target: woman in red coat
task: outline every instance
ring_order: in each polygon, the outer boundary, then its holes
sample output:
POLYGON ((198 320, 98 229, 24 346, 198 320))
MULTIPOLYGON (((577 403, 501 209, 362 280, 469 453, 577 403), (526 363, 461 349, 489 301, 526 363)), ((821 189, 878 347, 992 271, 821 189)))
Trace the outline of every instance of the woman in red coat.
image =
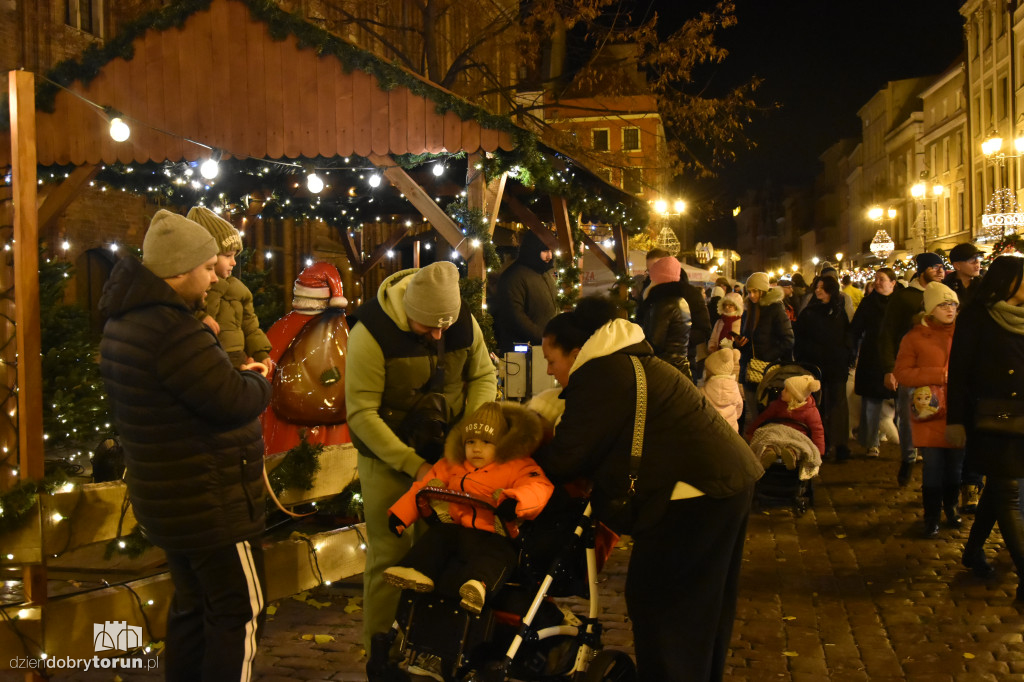
POLYGON ((958 528, 962 522, 957 506, 964 450, 946 440, 946 390, 948 366, 958 302, 957 294, 941 282, 931 282, 926 286, 923 299, 925 315, 902 339, 893 372, 900 385, 914 387, 911 409, 911 424, 914 444, 924 456, 923 479, 924 533, 927 538, 938 538, 940 514, 944 508, 948 525, 958 528))

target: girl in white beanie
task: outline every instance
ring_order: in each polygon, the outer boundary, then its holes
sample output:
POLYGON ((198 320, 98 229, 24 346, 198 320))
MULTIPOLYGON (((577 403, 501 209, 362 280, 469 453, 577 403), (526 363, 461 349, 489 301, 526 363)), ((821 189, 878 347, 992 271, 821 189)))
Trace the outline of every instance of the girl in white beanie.
POLYGON ((893 373, 901 386, 914 387, 911 415, 912 442, 924 456, 922 493, 924 512, 924 536, 930 538, 938 537, 940 516, 944 509, 948 525, 955 528, 963 525, 958 506, 964 450, 948 442, 945 435, 946 423, 946 387, 950 351, 959 301, 956 293, 943 283, 932 281, 925 288, 923 299, 925 313, 920 320, 901 340, 893 373))
POLYGON ((823 425, 813 394, 821 389, 821 383, 810 375, 800 375, 787 378, 780 396, 769 404, 761 414, 747 427, 746 436, 748 441, 752 438, 755 430, 769 420, 780 419, 789 426, 806 434, 818 449, 819 456, 825 453, 825 438, 823 425), (802 425, 803 429, 798 428, 794 424, 802 425))

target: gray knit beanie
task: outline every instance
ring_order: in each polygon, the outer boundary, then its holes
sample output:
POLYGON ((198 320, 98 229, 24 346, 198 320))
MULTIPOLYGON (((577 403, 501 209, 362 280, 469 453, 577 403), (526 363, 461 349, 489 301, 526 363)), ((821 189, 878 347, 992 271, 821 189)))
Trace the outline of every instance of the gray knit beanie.
POLYGON ((232 224, 204 206, 194 206, 189 211, 186 217, 207 229, 217 242, 220 254, 225 254, 242 251, 242 243, 240 233, 232 224))
POLYGON ((430 328, 445 328, 454 323, 460 313, 461 303, 458 268, 450 261, 439 261, 422 268, 412 275, 404 297, 404 308, 409 319, 430 328))
POLYGON ((218 246, 212 235, 201 225, 180 215, 161 209, 155 214, 145 235, 143 243, 143 264, 159 278, 165 279, 189 272, 218 254, 218 246))

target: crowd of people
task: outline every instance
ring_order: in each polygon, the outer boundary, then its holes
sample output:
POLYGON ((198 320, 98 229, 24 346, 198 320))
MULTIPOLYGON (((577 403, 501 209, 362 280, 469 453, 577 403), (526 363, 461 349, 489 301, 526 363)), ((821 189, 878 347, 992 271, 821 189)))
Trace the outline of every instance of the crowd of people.
MULTIPOLYGON (((977 505, 962 563, 980 576, 992 572, 982 546, 997 523, 1020 575, 1024 575, 1024 529, 1020 499, 1024 465, 1017 455, 1024 429, 1024 258, 998 256, 982 276, 978 249, 967 243, 952 249, 948 274, 938 253, 917 254, 915 273, 902 283, 891 268, 880 267, 864 291, 826 263, 809 284, 798 273, 774 283, 766 273, 753 273, 739 289, 723 278, 708 294, 688 282, 677 258, 652 250, 633 318, 610 298, 588 298, 560 313, 550 277, 551 251, 541 238, 530 234, 517 260, 499 277, 494 319, 501 346, 524 339, 538 345, 559 388, 522 406, 497 403, 498 385, 481 326, 461 299, 458 268, 446 260, 392 274, 359 309, 347 340, 344 394, 348 430, 356 450, 365 511, 364 642, 369 652, 394 623, 401 589, 450 591, 467 613, 479 614, 512 571, 519 524, 542 513, 557 486, 585 484, 598 521, 634 540, 625 588, 640 680, 721 680, 731 637, 749 508, 765 464, 750 443, 813 476, 822 460, 841 462, 857 453, 877 458, 882 437, 899 443, 898 485, 908 485, 922 456, 923 535, 935 538, 942 522, 958 527, 968 506, 977 505), (489 515, 450 502, 441 513, 417 506, 412 496, 425 485, 481 495, 495 503, 489 515), (779 363, 798 367, 767 401, 759 385, 779 363), (452 526, 427 532, 418 519, 442 515, 452 526), (763 430, 776 418, 800 434, 763 430), (852 370, 858 408, 851 410, 847 386, 852 370), (851 411, 858 443, 851 448, 851 411)), ((257 328, 248 290, 230 274, 241 241, 231 225, 200 206, 187 217, 160 210, 145 236, 142 260, 121 259, 105 288, 101 368, 124 449, 128 492, 145 535, 167 552, 175 592, 168 618, 167 679, 249 679, 264 615, 261 541, 265 515, 260 414, 268 407, 278 351, 257 328)), ((443 680, 436 656, 420 655, 407 672, 443 680)), ((325 307, 344 300, 339 287, 303 287, 325 307)))

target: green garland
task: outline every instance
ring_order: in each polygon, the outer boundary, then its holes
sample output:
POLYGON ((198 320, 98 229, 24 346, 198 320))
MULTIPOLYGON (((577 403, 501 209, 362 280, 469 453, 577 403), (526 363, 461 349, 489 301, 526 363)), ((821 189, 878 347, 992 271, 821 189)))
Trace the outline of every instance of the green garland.
POLYGON ((16 530, 26 523, 40 496, 44 494, 52 494, 61 488, 69 482, 69 473, 64 467, 60 466, 37 481, 29 480, 20 482, 11 489, 0 494, 0 535, 16 530))
POLYGON ((282 461, 268 476, 272 489, 277 496, 287 489, 311 490, 313 486, 316 474, 320 469, 320 457, 324 449, 324 444, 312 444, 307 441, 305 431, 301 431, 300 436, 300 442, 286 453, 282 461))

